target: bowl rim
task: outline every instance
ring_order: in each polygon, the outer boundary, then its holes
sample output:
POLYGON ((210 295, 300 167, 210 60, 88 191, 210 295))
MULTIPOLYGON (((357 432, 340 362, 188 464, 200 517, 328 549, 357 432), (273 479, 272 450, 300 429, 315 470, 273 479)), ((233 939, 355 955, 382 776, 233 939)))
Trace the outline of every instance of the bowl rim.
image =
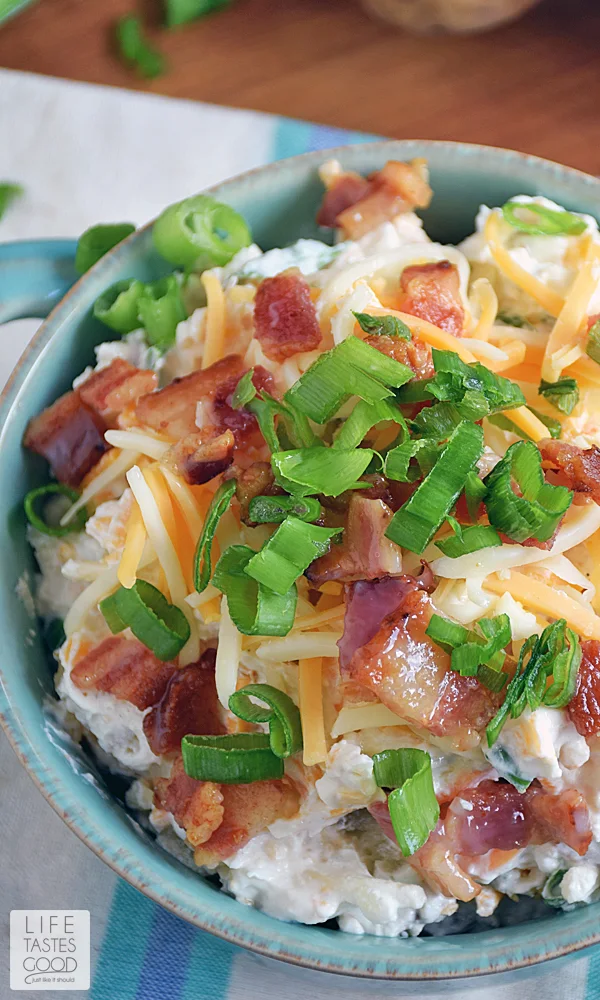
MULTIPOLYGON (((177 916, 222 939, 257 954, 289 964, 357 979, 385 980, 399 982, 439 982, 501 974, 532 967, 547 961, 574 954, 600 941, 600 929, 558 944, 542 953, 509 959, 506 955, 494 964, 489 953, 479 956, 488 966, 424 974, 420 971, 402 972, 395 968, 382 968, 382 960, 363 958, 360 967, 350 969, 332 961, 324 962, 318 958, 319 944, 315 941, 310 955, 275 950, 273 938, 255 933, 249 925, 258 911, 238 903, 239 919, 225 926, 188 909, 185 901, 179 902, 144 880, 143 861, 132 852, 114 844, 110 834, 98 838, 98 830, 85 830, 85 817, 69 811, 59 800, 68 794, 66 784, 37 755, 20 719, 18 708, 8 697, 6 684, 7 678, 0 660, 0 723, 16 756, 48 803, 75 835, 118 875, 145 895, 177 916)), ((315 150, 255 167, 204 189, 202 193, 217 197, 233 185, 243 185, 257 176, 277 174, 283 164, 314 163, 316 167, 327 158, 342 157, 353 149, 383 154, 393 146, 406 157, 413 147, 458 153, 466 157, 489 156, 494 163, 528 162, 542 174, 561 175, 600 193, 600 179, 576 168, 524 152, 501 147, 444 140, 410 139, 383 139, 356 145, 350 144, 315 150)), ((106 265, 129 252, 129 247, 152 228, 152 219, 116 246, 76 281, 66 294, 53 308, 23 352, 0 394, 0 436, 3 432, 22 382, 38 356, 68 319, 72 300, 78 296, 91 274, 99 276, 106 265)), ((279 936, 291 946, 294 927, 310 927, 268 917, 281 929, 279 936)), ((32 240, 13 241, 11 245, 32 245, 32 240)), ((551 923, 558 928, 556 918, 530 923, 551 923)), ((382 940, 366 934, 360 941, 382 940)), ((492 931, 464 935, 479 938, 492 931)), ((427 939, 414 939, 426 945, 427 939)), ((443 939, 451 942, 452 936, 443 939)))

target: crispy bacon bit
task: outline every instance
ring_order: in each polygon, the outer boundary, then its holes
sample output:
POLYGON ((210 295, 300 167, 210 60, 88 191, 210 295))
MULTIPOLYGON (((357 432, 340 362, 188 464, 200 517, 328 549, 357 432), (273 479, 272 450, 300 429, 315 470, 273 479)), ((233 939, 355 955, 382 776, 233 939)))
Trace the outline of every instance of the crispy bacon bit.
POLYGON ((99 460, 108 447, 104 440, 105 425, 102 419, 82 401, 78 391, 71 391, 60 397, 56 402, 30 421, 24 436, 24 445, 47 460, 55 477, 61 482, 76 488, 83 478, 99 460))
POLYGON ((158 756, 179 751, 184 735, 218 735, 226 731, 220 716, 215 681, 215 665, 216 651, 212 648, 205 651, 199 661, 173 673, 160 700, 144 718, 143 727, 151 749, 158 756))
POLYGON ((365 178, 354 172, 347 172, 340 175, 326 192, 316 218, 317 224, 324 227, 334 228, 339 215, 366 197, 372 191, 372 184, 365 178))
POLYGON ((600 448, 595 446, 585 450, 563 441, 551 439, 544 439, 538 444, 545 467, 551 467, 558 472, 556 481, 579 493, 590 495, 595 502, 600 503, 600 448))
POLYGON ((400 337, 391 337, 383 335, 370 335, 365 338, 365 342, 387 356, 411 368, 418 380, 432 377, 435 373, 430 346, 418 339, 414 338, 408 341, 400 337))
MULTIPOLYGON (((234 433, 237 443, 243 442, 248 434, 256 429, 257 425, 255 417, 246 408, 234 409, 231 405, 232 397, 239 381, 240 376, 236 374, 228 380, 223 382, 216 392, 212 406, 212 418, 215 425, 220 431, 230 430, 234 433)), ((258 392, 265 390, 273 395, 274 381, 272 376, 262 365, 256 365, 254 369, 252 380, 253 385, 258 392)))
MULTIPOLYGON (((456 851, 446 833, 444 822, 441 821, 422 847, 406 860, 429 883, 444 894, 466 902, 471 900, 479 894, 480 888, 460 866, 456 856, 456 851)), ((393 843, 397 843, 389 814, 387 801, 374 803, 367 808, 385 834, 393 843)))
POLYGON ((195 847, 194 858, 196 864, 213 868, 220 862, 228 857, 277 819, 291 818, 298 810, 299 796, 290 779, 260 781, 247 785, 218 785, 189 778, 183 770, 182 758, 177 758, 169 779, 159 779, 155 784, 155 804, 160 808, 172 813, 175 819, 186 831, 188 841, 195 847))
POLYGON ((576 694, 568 705, 567 711, 579 734, 588 737, 594 736, 600 732, 600 643, 596 640, 581 641, 582 658, 578 673, 576 694))
POLYGON ((255 300, 254 313, 255 334, 266 356, 273 361, 282 362, 297 353, 310 351, 317 348, 321 340, 321 333, 308 284, 300 274, 281 274, 271 278, 265 278, 258 287, 255 300))
POLYGON ((459 275, 456 267, 447 260, 406 267, 402 273, 400 280, 401 294, 398 307, 405 312, 425 320, 456 336, 461 336, 464 322, 464 308, 461 300, 459 275))
POLYGON ((344 673, 350 665, 355 654, 376 636, 384 620, 401 606, 409 594, 420 589, 427 589, 434 583, 430 569, 427 565, 419 578, 407 575, 393 578, 389 577, 371 581, 359 581, 346 588, 346 604, 343 635, 338 644, 340 651, 340 668, 344 673))
POLYGON ((249 519, 249 505, 252 499, 258 496, 274 496, 281 495, 285 492, 276 484, 270 463, 264 462, 255 462, 238 476, 236 486, 236 496, 240 506, 240 515, 243 522, 249 525, 255 524, 249 519))
POLYGON ((375 173, 365 180, 354 173, 344 173, 336 179, 325 195, 317 218, 318 224, 342 229, 345 236, 353 240, 358 239, 381 224, 418 207, 427 207, 432 197, 426 162, 420 158, 408 163, 388 161, 382 170, 375 173))
POLYGON ((493 716, 501 699, 486 689, 476 678, 464 677, 449 668, 449 656, 426 636, 425 631, 432 614, 431 602, 424 592, 413 587, 408 592, 397 609, 386 617, 374 637, 354 653, 345 675, 352 681, 363 685, 399 716, 437 736, 450 736, 457 748, 467 748, 493 716))
POLYGON ((138 369, 122 358, 115 358, 108 366, 93 373, 78 389, 82 401, 99 415, 109 427, 115 426, 118 415, 130 404, 136 403, 140 397, 154 390, 157 385, 157 375, 151 371, 138 369))
POLYGON ((220 785, 210 782, 201 782, 189 777, 184 770, 181 756, 174 762, 170 777, 158 779, 155 783, 155 791, 154 802, 155 806, 172 814, 175 820, 186 832, 187 839, 192 846, 197 847, 207 842, 222 823, 224 815, 223 796, 220 785))
POLYGON ((583 796, 573 788, 556 795, 550 795, 533 783, 526 792, 536 828, 536 838, 540 842, 565 843, 581 856, 585 854, 592 840, 592 834, 589 811, 583 796))
POLYGON ((169 681, 177 669, 173 663, 164 663, 157 659, 152 652, 136 639, 127 639, 119 634, 105 639, 77 662, 71 673, 71 680, 82 691, 92 690, 106 692, 121 700, 130 702, 142 710, 154 705, 163 697, 169 681))
POLYGON ((233 462, 234 455, 235 439, 231 429, 216 436, 207 437, 207 431, 199 431, 184 438, 175 444, 170 451, 169 455, 189 485, 200 485, 209 481, 225 471, 233 462))
POLYGON ((349 504, 347 525, 342 545, 332 545, 327 553, 313 562, 305 574, 317 588, 327 581, 337 580, 347 582, 358 580, 371 580, 388 575, 397 575, 402 573, 402 560, 400 548, 384 536, 392 517, 392 512, 383 501, 353 495, 349 504))
POLYGON ((532 838, 534 821, 527 798, 512 785, 507 782, 484 780, 474 788, 463 790, 453 801, 446 816, 445 825, 450 838, 461 854, 479 856, 493 849, 510 850, 526 846, 532 838))

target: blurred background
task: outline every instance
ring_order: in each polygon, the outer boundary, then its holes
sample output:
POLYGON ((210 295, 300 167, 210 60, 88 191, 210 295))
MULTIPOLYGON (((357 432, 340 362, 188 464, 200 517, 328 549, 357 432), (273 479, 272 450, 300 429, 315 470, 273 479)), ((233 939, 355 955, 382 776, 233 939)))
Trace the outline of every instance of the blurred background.
POLYGON ((0 0, 0 14, 19 11, 0 27, 0 66, 79 80, 147 90, 156 93, 266 111, 345 128, 395 137, 449 138, 507 146, 559 160, 593 173, 600 172, 597 107, 600 97, 600 5, 597 0, 229 0, 177 0, 140 3, 133 0, 43 0, 0 0), (148 80, 118 55, 114 28, 120 17, 133 13, 139 16, 149 44, 159 51, 159 75, 148 80), (165 17, 185 19, 186 14, 197 19, 166 30, 165 17))

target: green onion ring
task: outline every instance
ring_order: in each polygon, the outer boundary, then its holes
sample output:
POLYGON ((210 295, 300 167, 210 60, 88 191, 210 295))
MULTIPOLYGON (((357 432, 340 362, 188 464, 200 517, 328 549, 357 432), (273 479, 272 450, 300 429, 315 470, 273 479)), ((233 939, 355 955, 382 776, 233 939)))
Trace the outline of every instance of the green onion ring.
POLYGON ((227 264, 237 252, 251 243, 251 233, 244 219, 230 206, 220 202, 208 195, 196 195, 166 208, 153 225, 153 239, 157 251, 172 264, 186 268, 203 269, 227 264))
POLYGON ((93 309, 94 317, 116 332, 122 334, 126 334, 140 327, 138 303, 144 288, 143 283, 136 279, 125 279, 114 284, 107 289, 96 299, 93 309))
POLYGON ((228 508, 236 489, 236 481, 232 479, 222 483, 215 493, 205 518, 203 529, 197 544, 194 560, 194 585, 197 592, 202 593, 210 581, 212 570, 212 564, 211 557, 212 545, 219 521, 228 508))
POLYGON ((230 696, 229 701, 229 708, 238 718, 251 723, 269 723, 270 749, 277 757, 286 758, 302 749, 303 743, 300 712, 290 697, 280 690, 268 684, 259 683, 247 685, 230 696), (267 704, 267 708, 257 705, 251 701, 250 696, 259 699, 267 704))
POLYGON ((161 592, 148 582, 138 579, 132 588, 128 589, 121 586, 112 594, 99 603, 99 607, 112 633, 116 634, 129 627, 135 636, 163 662, 174 659, 189 639, 190 633, 190 626, 183 612, 177 607, 169 603, 161 592))
POLYGON ((89 516, 85 508, 80 509, 69 524, 62 526, 58 525, 54 526, 50 525, 36 513, 36 505, 41 499, 56 495, 66 496, 73 504, 79 499, 80 495, 77 490, 60 483, 52 483, 30 490, 24 500, 24 508, 26 516, 31 525, 39 531, 50 536, 61 537, 76 531, 82 530, 89 516))
POLYGON ((394 833, 404 857, 411 856, 424 845, 439 820, 440 812, 434 789, 430 755, 424 751, 412 748, 402 748, 383 751, 373 756, 373 773, 377 786, 394 788, 388 797, 388 807, 394 833))
POLYGON ((245 733, 216 736, 204 735, 188 735, 183 738, 181 746, 184 768, 187 775, 197 780, 215 782, 221 784, 247 784, 257 781, 282 778, 284 774, 283 760, 271 751, 269 735, 261 733, 243 734, 245 733))

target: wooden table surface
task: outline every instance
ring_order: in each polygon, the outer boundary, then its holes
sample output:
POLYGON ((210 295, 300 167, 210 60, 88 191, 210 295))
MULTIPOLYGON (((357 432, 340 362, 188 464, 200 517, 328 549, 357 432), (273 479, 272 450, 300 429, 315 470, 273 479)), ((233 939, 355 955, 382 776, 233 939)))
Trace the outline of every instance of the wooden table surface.
POLYGON ((184 28, 169 32, 152 26, 151 33, 171 61, 169 73, 150 84, 139 79, 120 64, 111 47, 111 29, 117 17, 135 8, 134 0, 41 0, 0 29, 0 66, 256 109, 397 137, 456 139, 517 148, 600 174, 600 5, 597 0, 548 0, 514 24, 483 35, 414 37, 368 17, 355 0, 238 0, 229 8, 184 28))

